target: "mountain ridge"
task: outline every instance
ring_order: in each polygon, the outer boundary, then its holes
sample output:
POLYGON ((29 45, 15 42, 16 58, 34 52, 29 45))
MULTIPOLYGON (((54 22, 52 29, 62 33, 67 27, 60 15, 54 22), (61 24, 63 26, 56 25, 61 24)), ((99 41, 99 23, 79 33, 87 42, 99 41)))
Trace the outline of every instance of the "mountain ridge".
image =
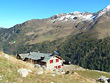
POLYGON ((17 42, 18 46, 20 46, 24 44, 29 44, 29 45, 33 44, 42 43, 46 41, 50 41, 51 42, 55 40, 63 39, 63 40, 67 38, 67 37, 71 35, 75 35, 82 32, 94 32, 98 33, 97 38, 103 38, 109 36, 110 36, 109 31, 110 31, 109 27, 110 15, 110 5, 107 6, 107 7, 101 10, 96 13, 87 13, 89 12, 81 13, 76 11, 72 13, 67 13, 69 14, 64 13, 55 15, 49 18, 43 19, 35 19, 29 20, 21 24, 18 24, 8 29, 5 29, 1 28, 0 31, 0 45, 2 45, 2 47, 6 47, 5 46, 1 44, 11 45, 10 43, 14 41, 15 39, 17 42), (101 28, 101 27, 105 27, 106 28, 101 28))

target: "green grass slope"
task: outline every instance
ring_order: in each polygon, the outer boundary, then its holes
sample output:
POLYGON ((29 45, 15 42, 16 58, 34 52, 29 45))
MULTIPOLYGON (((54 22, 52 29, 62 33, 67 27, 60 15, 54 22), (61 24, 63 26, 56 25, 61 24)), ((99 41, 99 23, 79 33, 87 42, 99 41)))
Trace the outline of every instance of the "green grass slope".
MULTIPOLYGON (((30 65, 32 64, 28 63, 27 62, 28 66, 27 66, 25 62, 18 60, 17 61, 14 57, 10 56, 10 59, 7 59, 2 56, 0 56, 0 75, 1 77, 3 74, 2 80, 0 80, 0 82, 9 83, 52 83, 50 82, 59 83, 83 83, 81 82, 86 83, 95 83, 97 82, 93 81, 94 78, 94 80, 96 79, 102 75, 109 77, 110 77, 110 73, 106 73, 93 71, 89 70, 81 71, 73 71, 77 73, 75 74, 76 73, 72 74, 62 75, 56 75, 54 78, 50 73, 48 74, 37 75, 34 73, 38 70, 34 68, 33 69, 30 65), (21 68, 25 68, 33 70, 32 71, 32 73, 31 73, 25 78, 21 78, 18 72, 16 71, 21 68)), ((1 52, 0 52, 0 55, 4 54, 1 52)))

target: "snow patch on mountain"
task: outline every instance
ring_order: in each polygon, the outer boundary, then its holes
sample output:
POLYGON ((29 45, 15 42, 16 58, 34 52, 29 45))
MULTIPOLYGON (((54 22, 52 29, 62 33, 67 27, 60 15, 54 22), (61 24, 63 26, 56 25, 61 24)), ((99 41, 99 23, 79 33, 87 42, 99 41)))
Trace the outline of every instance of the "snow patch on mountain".
POLYGON ((76 11, 72 13, 76 14, 80 14, 80 12, 76 11))
POLYGON ((63 13, 55 15, 57 17, 53 19, 50 20, 54 23, 57 21, 64 21, 62 22, 69 21, 77 22, 82 21, 91 21, 92 22, 97 18, 101 16, 109 11, 110 11, 110 5, 107 6, 107 7, 97 13, 93 13, 95 14, 86 12, 85 13, 76 11, 75 12, 67 13, 63 13))
POLYGON ((106 12, 110 11, 110 5, 109 5, 101 11, 98 16, 99 17, 106 13, 106 12))
POLYGON ((57 14, 57 18, 51 21, 54 21, 52 22, 59 21, 75 21, 79 20, 84 21, 92 21, 95 16, 92 15, 94 14, 89 13, 85 14, 87 13, 81 13, 77 11, 70 13, 66 14, 66 13, 57 14))
POLYGON ((110 5, 109 5, 105 8, 108 9, 110 10, 110 5))

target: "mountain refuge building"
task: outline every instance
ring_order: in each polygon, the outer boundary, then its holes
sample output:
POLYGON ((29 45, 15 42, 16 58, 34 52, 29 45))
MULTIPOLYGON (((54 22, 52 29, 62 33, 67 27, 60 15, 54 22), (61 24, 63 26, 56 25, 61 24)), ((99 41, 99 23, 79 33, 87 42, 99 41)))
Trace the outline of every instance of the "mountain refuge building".
POLYGON ((61 69, 62 67, 63 62, 63 58, 62 58, 59 56, 57 55, 59 54, 54 52, 53 54, 46 53, 34 52, 29 52, 31 53, 22 54, 18 54, 16 58, 19 59, 23 60, 24 61, 31 62, 35 64, 39 64, 41 66, 45 66, 47 69, 52 70, 57 69, 61 69))

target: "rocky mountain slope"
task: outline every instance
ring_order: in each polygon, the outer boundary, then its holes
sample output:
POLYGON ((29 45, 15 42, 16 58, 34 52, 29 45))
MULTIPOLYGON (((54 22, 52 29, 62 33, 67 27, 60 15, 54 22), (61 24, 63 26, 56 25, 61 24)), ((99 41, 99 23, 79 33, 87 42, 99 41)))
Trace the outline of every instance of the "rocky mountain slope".
POLYGON ((22 41, 25 41, 25 43, 29 43, 31 44, 39 42, 42 42, 48 40, 55 40, 59 38, 64 37, 70 35, 73 31, 75 35, 77 31, 78 32, 86 31, 86 29, 88 29, 94 26, 97 27, 103 25, 104 27, 108 28, 109 25, 105 25, 105 27, 104 25, 106 21, 109 22, 110 20, 110 14, 109 16, 110 9, 110 5, 107 6, 107 7, 100 11, 96 13, 89 13, 87 12, 83 13, 83 12, 81 13, 76 11, 72 13, 67 14, 65 13, 58 14, 49 18, 45 19, 35 19, 27 21, 21 24, 15 25, 15 26, 8 29, 0 29, 0 37, 2 41, 6 41, 8 40, 9 42, 13 40, 14 39, 20 39, 21 37, 22 41))

